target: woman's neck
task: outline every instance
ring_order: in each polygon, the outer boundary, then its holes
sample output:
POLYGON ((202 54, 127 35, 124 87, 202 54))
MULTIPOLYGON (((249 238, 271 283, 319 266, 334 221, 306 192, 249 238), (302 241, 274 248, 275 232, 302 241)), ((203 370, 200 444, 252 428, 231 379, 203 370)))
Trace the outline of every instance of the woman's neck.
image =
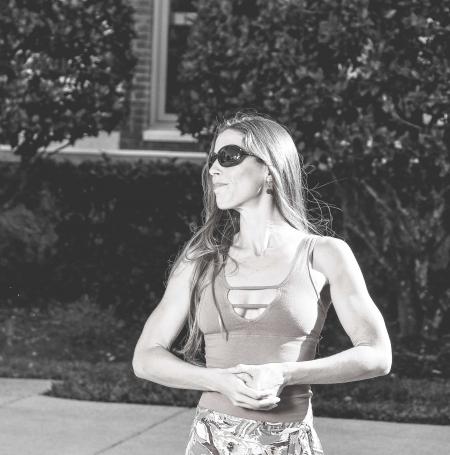
POLYGON ((247 227, 240 225, 240 231, 236 235, 234 240, 233 247, 241 251, 245 251, 254 256, 263 256, 268 253, 280 248, 295 237, 298 237, 299 231, 291 226, 285 221, 282 222, 273 220, 268 220, 264 226, 260 226, 256 229, 247 227))

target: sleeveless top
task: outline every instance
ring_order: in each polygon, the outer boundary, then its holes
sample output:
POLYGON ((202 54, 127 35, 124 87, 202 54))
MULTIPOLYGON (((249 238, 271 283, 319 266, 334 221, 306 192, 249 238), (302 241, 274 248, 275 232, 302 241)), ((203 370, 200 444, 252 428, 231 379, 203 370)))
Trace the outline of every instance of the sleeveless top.
MULTIPOLYGON (((311 262, 314 244, 319 236, 308 234, 300 241, 289 272, 285 279, 277 285, 259 286, 230 286, 226 279, 223 265, 212 287, 210 282, 201 291, 198 313, 199 329, 204 335, 206 368, 227 368, 240 364, 256 364, 303 361, 314 359, 321 333, 331 301, 328 282, 319 293, 311 275, 311 262), (228 292, 233 289, 276 289, 276 296, 257 318, 249 319, 239 315, 229 301, 228 292), (217 305, 213 303, 213 293, 215 293, 217 305), (223 333, 222 324, 228 333, 223 333)), ((311 398, 313 394, 309 384, 286 385, 279 396, 281 400, 276 407, 270 410, 254 410, 233 405, 227 397, 218 392, 203 391, 198 406, 243 418, 273 422, 295 421, 312 419, 311 398)))

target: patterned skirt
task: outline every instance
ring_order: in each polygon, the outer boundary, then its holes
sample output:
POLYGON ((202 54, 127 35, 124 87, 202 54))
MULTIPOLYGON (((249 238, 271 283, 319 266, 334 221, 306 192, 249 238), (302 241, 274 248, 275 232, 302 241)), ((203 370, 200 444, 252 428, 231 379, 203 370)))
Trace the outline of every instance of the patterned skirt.
POLYGON ((185 455, 324 455, 323 448, 314 427, 305 421, 281 422, 268 422, 237 417, 197 406, 193 422, 191 427, 185 455))

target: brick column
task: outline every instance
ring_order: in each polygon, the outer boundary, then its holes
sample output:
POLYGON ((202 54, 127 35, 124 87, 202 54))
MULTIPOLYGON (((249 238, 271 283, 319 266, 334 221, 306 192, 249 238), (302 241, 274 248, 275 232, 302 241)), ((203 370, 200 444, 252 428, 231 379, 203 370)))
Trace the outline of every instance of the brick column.
POLYGON ((129 96, 129 106, 128 115, 121 125, 120 138, 120 148, 125 149, 137 149, 144 148, 143 144, 142 135, 143 130, 147 128, 150 122, 151 71, 152 57, 153 0, 128 0, 135 11, 134 16, 136 34, 137 35, 133 43, 134 52, 138 60, 136 67, 131 89, 129 96))

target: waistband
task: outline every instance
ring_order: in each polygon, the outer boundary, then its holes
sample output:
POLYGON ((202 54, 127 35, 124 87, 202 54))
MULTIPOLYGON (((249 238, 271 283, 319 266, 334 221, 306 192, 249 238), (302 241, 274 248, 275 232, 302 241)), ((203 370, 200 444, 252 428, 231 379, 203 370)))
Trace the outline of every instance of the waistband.
POLYGON ((206 416, 212 416, 219 417, 223 422, 235 425, 242 424, 243 422, 256 425, 260 428, 270 428, 271 430, 291 428, 298 428, 302 426, 312 427, 313 423, 312 416, 308 415, 305 419, 300 420, 286 421, 275 422, 241 417, 214 410, 198 405, 196 409, 196 418, 202 418, 206 416))
POLYGON ((218 392, 203 392, 203 393, 198 403, 198 407, 208 409, 238 419, 244 419, 262 424, 280 424, 288 422, 293 422, 297 424, 304 422, 313 425, 313 419, 312 406, 310 397, 287 397, 284 399, 280 396, 281 400, 275 408, 268 410, 256 410, 235 406, 231 402, 228 398, 218 392))

